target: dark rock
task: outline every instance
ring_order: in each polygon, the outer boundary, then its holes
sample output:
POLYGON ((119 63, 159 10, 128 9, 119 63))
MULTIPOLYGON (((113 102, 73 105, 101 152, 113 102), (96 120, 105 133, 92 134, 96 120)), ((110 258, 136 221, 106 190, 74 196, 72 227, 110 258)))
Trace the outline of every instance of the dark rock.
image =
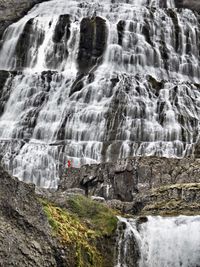
POLYGON ((26 24, 19 38, 18 42, 16 46, 16 66, 18 69, 22 69, 28 66, 31 59, 28 56, 28 52, 35 40, 36 37, 37 39, 37 47, 39 47, 42 43, 44 39, 44 33, 41 29, 40 32, 37 28, 37 34, 35 31, 33 27, 33 23, 34 19, 30 19, 26 24))
POLYGON ((118 226, 118 241, 117 243, 118 245, 116 249, 116 253, 120 256, 120 260, 121 266, 138 267, 139 267, 140 251, 140 249, 138 244, 138 240, 136 238, 133 234, 129 235, 131 234, 125 235, 127 225, 123 221, 119 221, 118 226))
POLYGON ((9 72, 2 70, 0 70, 0 91, 1 93, 3 88, 5 84, 5 83, 7 80, 9 76, 9 72))
POLYGON ((125 29, 126 23, 125 21, 121 20, 120 20, 117 25, 118 37, 118 44, 122 46, 123 38, 123 33, 125 29))
POLYGON ((58 21, 56 25, 53 37, 53 41, 56 43, 62 42, 61 41, 64 36, 66 41, 69 39, 70 35, 70 15, 66 14, 60 16, 58 21))
POLYGON ((142 216, 137 219, 137 224, 142 224, 148 222, 148 217, 142 217, 142 216))
POLYGON ((152 76, 148 76, 148 80, 151 85, 153 90, 155 90, 155 94, 158 96, 159 94, 159 92, 162 88, 163 90, 164 84, 164 82, 162 81, 158 81, 152 76))
MULTIPOLYGON (((113 200, 113 199, 121 201, 129 202, 135 199, 138 194, 143 193, 147 193, 152 189, 167 185, 191 183, 200 183, 199 169, 200 163, 199 159, 171 159, 151 157, 141 158, 129 158, 125 160, 120 160, 110 163, 87 165, 83 166, 79 169, 73 168, 67 169, 60 182, 59 190, 64 191, 70 188, 78 187, 85 190, 87 195, 93 195, 102 197, 108 200, 113 200)), ((133 209, 136 211, 143 208, 143 203, 138 200, 134 205, 133 209)))
POLYGON ((55 28, 54 34, 52 39, 54 43, 52 51, 46 56, 46 63, 47 67, 55 69, 57 69, 64 60, 68 60, 67 59, 69 53, 68 50, 67 43, 70 37, 71 32, 70 29, 71 24, 70 15, 66 14, 60 16, 55 28))
POLYGON ((29 267, 34 266, 55 267, 72 266, 66 254, 67 249, 63 248, 57 241, 52 239, 50 228, 42 207, 38 201, 34 191, 34 185, 22 183, 15 178, 10 177, 0 166, 0 180, 1 184, 0 191, 0 266, 5 266, 7 267, 12 266, 29 267), (64 253, 60 253, 63 249, 64 253))
POLYGON ((78 75, 78 76, 72 85, 72 86, 70 90, 69 97, 71 96, 76 92, 82 91, 80 90, 84 87, 83 76, 84 78, 83 74, 82 74, 78 75))
POLYGON ((148 22, 148 20, 145 20, 145 24, 144 24, 142 29, 142 33, 145 37, 146 41, 152 46, 153 46, 153 42, 152 42, 150 34, 151 34, 151 28, 148 22))
POLYGON ((11 88, 13 77, 17 74, 14 72, 10 72, 2 70, 0 70, 0 116, 3 113, 4 109, 5 106, 9 98, 11 92, 11 88))
POLYGON ((97 64, 98 64, 98 60, 100 59, 104 52, 106 47, 107 37, 107 32, 106 21, 100 17, 95 17, 91 18, 83 18, 81 22, 80 36, 80 40, 78 58, 77 60, 78 62, 79 71, 82 73, 86 73, 93 67, 97 64))

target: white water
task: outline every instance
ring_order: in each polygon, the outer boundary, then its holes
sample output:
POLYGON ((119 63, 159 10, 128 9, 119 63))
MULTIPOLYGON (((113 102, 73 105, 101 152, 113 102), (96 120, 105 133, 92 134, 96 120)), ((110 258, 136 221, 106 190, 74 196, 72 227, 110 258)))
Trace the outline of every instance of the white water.
POLYGON ((174 217, 170 218, 154 217, 148 217, 148 222, 141 224, 137 229, 135 220, 127 220, 120 217, 120 221, 125 223, 127 227, 124 232, 124 236, 119 239, 119 247, 123 238, 125 245, 122 249, 126 250, 126 243, 131 242, 131 236, 134 236, 140 251, 140 255, 139 259, 132 259, 131 263, 127 264, 128 258, 131 257, 130 250, 125 252, 124 254, 126 258, 122 260, 119 255, 116 267, 128 267, 132 266, 145 267, 200 267, 200 216, 189 217, 185 216, 174 217))
POLYGON ((4 164, 11 173, 26 181, 32 181, 38 185, 45 187, 55 187, 67 158, 73 159, 75 167, 87 162, 97 162, 138 155, 153 155, 171 157, 182 157, 190 155, 199 137, 200 103, 200 96, 199 87, 194 84, 200 82, 199 59, 199 44, 198 39, 200 35, 197 18, 191 10, 182 10, 176 12, 173 1, 167 1, 167 5, 170 9, 160 8, 160 1, 133 0, 129 1, 117 1, 103 0, 101 4, 97 0, 85 2, 77 1, 54 0, 38 5, 26 16, 8 28, 3 38, 3 43, 0 53, 0 70, 22 70, 23 73, 10 78, 3 90, 4 95, 8 90, 10 95, 0 119, 0 143, 4 164), (102 64, 93 71, 94 79, 89 81, 90 75, 86 75, 82 78, 83 88, 70 95, 72 86, 76 80, 78 72, 77 56, 79 51, 80 31, 80 25, 82 18, 95 15, 105 18, 108 32, 107 46, 103 57, 102 64), (66 40, 66 32, 56 49, 53 39, 55 29, 61 15, 70 13, 70 37, 66 40), (31 30, 26 39, 28 47, 23 53, 24 61, 18 55, 19 46, 24 45, 19 36, 27 32, 27 26, 31 30), (164 79, 161 89, 154 89, 148 79, 148 74, 160 81, 164 79), (123 36, 120 41, 117 29, 118 21, 123 21, 123 36), (63 55, 67 49, 68 57, 63 55), (48 70, 52 72, 41 73, 48 70))

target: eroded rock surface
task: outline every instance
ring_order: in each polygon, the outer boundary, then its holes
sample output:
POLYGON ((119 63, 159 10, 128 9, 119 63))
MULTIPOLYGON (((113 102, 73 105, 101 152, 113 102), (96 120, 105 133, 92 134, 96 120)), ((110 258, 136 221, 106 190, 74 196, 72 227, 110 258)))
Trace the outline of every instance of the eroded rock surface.
POLYGON ((130 158, 110 163, 87 165, 84 166, 79 169, 73 168, 66 169, 65 175, 61 178, 59 189, 62 190, 78 187, 86 190, 86 194, 100 196, 108 200, 111 199, 117 199, 123 201, 132 201, 137 193, 148 192, 148 190, 162 186, 180 183, 200 183, 200 160, 198 159, 187 158, 183 159, 172 159, 152 157, 143 157, 141 158, 130 158))
POLYGON ((89 267, 101 265, 94 263, 94 255, 101 259, 103 254, 103 266, 109 267, 113 266, 116 237, 115 231, 117 224, 117 219, 112 210, 105 206, 99 207, 99 204, 81 195, 82 191, 80 189, 68 190, 67 194, 63 193, 61 194, 48 191, 44 192, 37 190, 37 196, 34 185, 21 182, 9 175, 0 166, 0 266, 5 267, 17 266, 24 267, 77 267, 81 259, 83 266, 89 267), (79 205, 83 200, 85 204, 84 208, 78 209, 79 205), (94 234, 98 229, 98 237, 94 234), (104 220, 104 227, 102 228, 102 220, 104 220), (80 229, 86 233, 79 233, 80 229), (98 218, 97 212, 100 217, 100 222, 98 218), (95 224, 91 222, 95 219, 95 224), (91 254, 89 259, 89 251, 91 254))
POLYGON ((32 267, 30 266, 39 267, 44 266, 48 267, 63 266, 71 266, 70 257, 67 256, 67 248, 63 248, 56 242, 58 241, 52 239, 50 227, 41 205, 38 200, 35 194, 33 185, 28 185, 19 181, 15 178, 10 177, 0 166, 0 247, 0 266, 10 267, 8 266, 32 267))

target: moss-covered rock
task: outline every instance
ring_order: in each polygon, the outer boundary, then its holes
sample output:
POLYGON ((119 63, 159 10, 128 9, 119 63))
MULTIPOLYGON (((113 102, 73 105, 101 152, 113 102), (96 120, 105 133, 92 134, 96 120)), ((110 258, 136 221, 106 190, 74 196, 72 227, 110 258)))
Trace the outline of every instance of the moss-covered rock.
POLYGON ((116 215, 112 209, 110 209, 105 205, 92 200, 92 199, 79 195, 72 197, 69 200, 69 207, 70 211, 76 214, 80 219, 87 220, 90 224, 92 229, 93 228, 100 236, 105 235, 112 235, 115 231, 117 227, 117 220, 118 222, 116 215))
POLYGON ((53 236, 57 238, 61 243, 62 245, 69 246, 74 253, 77 267, 100 267, 107 266, 105 267, 113 266, 114 258, 115 243, 114 236, 118 220, 113 210, 102 204, 80 195, 75 195, 68 198, 66 205, 67 208, 61 208, 46 200, 42 199, 40 200, 43 206, 49 222, 51 226, 53 236))
POLYGON ((67 211, 53 205, 53 204, 43 201, 44 209, 49 221, 50 226, 51 225, 54 235, 59 238, 60 242, 64 245, 68 245, 75 248, 76 266, 78 267, 82 267, 89 266, 87 267, 97 266, 102 266, 102 258, 99 251, 97 249, 94 244, 94 241, 97 235, 95 231, 90 230, 84 223, 79 220, 77 216, 71 214, 67 211))

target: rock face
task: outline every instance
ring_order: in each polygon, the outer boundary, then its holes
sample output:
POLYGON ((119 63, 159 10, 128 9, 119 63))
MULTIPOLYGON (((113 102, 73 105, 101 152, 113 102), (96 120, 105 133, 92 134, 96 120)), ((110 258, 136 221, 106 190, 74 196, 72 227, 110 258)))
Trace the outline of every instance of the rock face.
POLYGON ((34 185, 24 183, 17 180, 17 178, 13 178, 9 175, 0 166, 0 262, 0 266, 12 267, 16 266, 25 267, 73 267, 77 266, 81 258, 81 266, 94 267, 92 266, 113 267, 116 237, 115 230, 117 226, 117 219, 114 213, 109 208, 91 200, 80 195, 81 190, 68 190, 68 196, 64 194, 46 192, 45 199, 41 197, 41 192, 36 195, 34 185), (78 201, 86 203, 84 207, 89 210, 83 215, 83 207, 79 210, 77 205, 78 201), (102 265, 95 265, 94 256, 95 255, 102 259, 102 265), (93 218, 92 216, 98 216, 94 218, 96 225, 89 220, 93 218), (98 236, 92 236, 98 228, 98 236), (85 223, 84 216, 87 216, 87 222, 89 226, 85 223), (63 233, 68 233, 65 241, 63 233), (77 199, 69 197, 76 194, 77 199), (102 220, 104 220, 104 226, 102 227, 102 220), (55 229, 64 230, 60 232, 55 229), (78 219, 80 213, 82 217, 78 219))
POLYGON ((86 190, 87 194, 103 197, 108 200, 113 199, 117 199, 123 201, 132 201, 137 193, 148 192, 148 190, 162 186, 180 183, 200 183, 200 159, 173 159, 150 157, 144 157, 142 158, 130 158, 123 160, 118 160, 117 162, 93 165, 86 165, 79 169, 73 168, 66 169, 65 173, 61 179, 59 187, 60 190, 65 190, 71 188, 79 187, 86 190))
POLYGON ((86 165, 79 169, 71 168, 67 169, 61 180, 58 192, 67 192, 71 188, 81 188, 87 195, 91 195, 102 198, 106 201, 107 205, 123 212, 138 215, 180 215, 178 214, 192 215, 199 214, 200 206, 200 159, 171 159, 151 157, 147 158, 142 158, 130 158, 112 163, 101 164, 97 165, 86 165))
POLYGON ((4 31, 9 25, 23 16, 28 10, 32 8, 35 4, 43 2, 49 0, 0 0, 0 41, 4 31))
POLYGON ((186 184, 175 184, 170 186, 166 186, 162 187, 152 190, 145 194, 139 194, 134 201, 132 206, 127 207, 127 212, 129 212, 140 215, 184 215, 192 215, 199 214, 200 208, 200 183, 191 184, 190 183, 186 184))
POLYGON ((52 239, 48 222, 41 205, 38 201, 34 192, 34 185, 28 185, 18 181, 16 178, 11 178, 0 166, 0 185, 1 183, 0 192, 0 266, 4 266, 8 267, 13 266, 28 267, 32 266, 36 267, 47 266, 45 267, 66 266, 71 266, 69 260, 70 257, 66 257, 66 254, 62 256, 61 250, 56 240, 52 239))
POLYGON ((82 73, 87 73, 97 62, 103 54, 105 50, 106 46, 107 36, 106 21, 100 17, 96 16, 97 17, 89 18, 83 18, 81 22, 80 29, 80 38, 78 59, 79 71, 82 73))
POLYGON ((118 241, 118 246, 117 250, 118 256, 116 264, 116 266, 118 266, 139 267, 140 249, 138 242, 138 241, 134 235, 131 231, 131 224, 127 221, 123 221, 125 220, 121 219, 118 224, 118 238, 117 243, 118 241))

